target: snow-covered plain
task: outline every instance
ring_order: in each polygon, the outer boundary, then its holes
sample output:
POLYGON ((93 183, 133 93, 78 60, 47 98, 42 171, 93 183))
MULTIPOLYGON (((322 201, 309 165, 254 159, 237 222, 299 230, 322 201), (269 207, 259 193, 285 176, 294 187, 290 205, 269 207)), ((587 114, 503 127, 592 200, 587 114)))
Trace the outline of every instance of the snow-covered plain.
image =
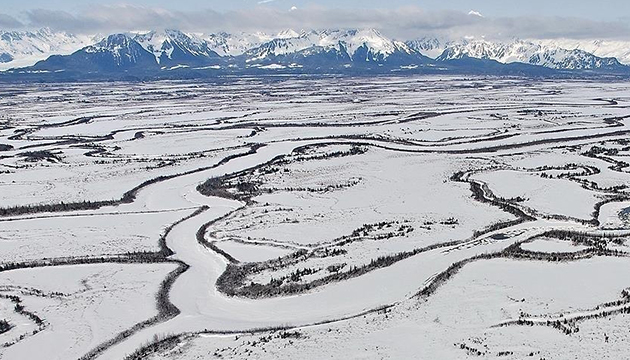
POLYGON ((327 79, 258 78, 224 79, 215 83, 166 82, 89 84, 1 85, 0 91, 0 318, 12 326, 0 336, 0 359, 53 358, 65 359, 328 358, 461 359, 483 357, 552 359, 625 356, 630 295, 627 291, 629 218, 630 84, 589 81, 542 82, 521 79, 419 78, 327 79))

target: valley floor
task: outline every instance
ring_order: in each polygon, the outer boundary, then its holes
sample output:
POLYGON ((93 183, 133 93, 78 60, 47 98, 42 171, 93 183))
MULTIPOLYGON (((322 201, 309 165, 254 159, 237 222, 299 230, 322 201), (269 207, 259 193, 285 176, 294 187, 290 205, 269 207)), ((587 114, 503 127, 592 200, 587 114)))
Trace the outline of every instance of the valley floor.
POLYGON ((252 78, 206 83, 163 82, 88 84, 1 85, 0 93, 0 359, 466 359, 471 358, 531 359, 624 358, 628 352, 630 301, 630 139, 630 84, 613 82, 441 77, 381 78, 334 79, 252 78))

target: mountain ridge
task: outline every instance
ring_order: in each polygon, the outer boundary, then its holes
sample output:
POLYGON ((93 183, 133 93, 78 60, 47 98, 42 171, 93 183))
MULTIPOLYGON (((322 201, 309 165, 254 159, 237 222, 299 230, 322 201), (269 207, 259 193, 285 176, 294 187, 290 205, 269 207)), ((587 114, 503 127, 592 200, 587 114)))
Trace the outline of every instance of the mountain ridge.
MULTIPOLYGON (((26 67, 5 71, 3 75, 59 73, 72 74, 79 79, 84 76, 107 75, 142 76, 153 75, 159 77, 176 70, 183 76, 211 76, 211 72, 248 73, 257 71, 324 72, 394 72, 443 73, 447 72, 496 74, 513 73, 529 76, 547 76, 556 71, 573 73, 630 75, 630 68, 613 57, 599 57, 580 49, 565 49, 550 43, 546 45, 517 39, 507 42, 494 42, 483 39, 462 39, 454 41, 428 37, 404 42, 388 38, 375 29, 333 29, 296 31, 288 29, 276 34, 254 33, 230 34, 226 33, 206 34, 187 33, 173 29, 167 30, 112 34, 95 43, 84 46, 69 54, 55 54, 26 67)), ((0 58, 11 64, 16 55, 0 51, 0 58)))
POLYGON ((440 55, 435 59, 441 61, 460 58, 464 56, 481 59, 490 59, 505 63, 519 62, 561 70, 584 70, 613 69, 625 66, 613 57, 600 57, 579 49, 571 50, 552 45, 537 44, 531 41, 516 39, 509 42, 494 42, 481 39, 453 41, 442 44, 438 39, 422 39, 408 42, 409 47, 428 53, 439 51, 440 55))

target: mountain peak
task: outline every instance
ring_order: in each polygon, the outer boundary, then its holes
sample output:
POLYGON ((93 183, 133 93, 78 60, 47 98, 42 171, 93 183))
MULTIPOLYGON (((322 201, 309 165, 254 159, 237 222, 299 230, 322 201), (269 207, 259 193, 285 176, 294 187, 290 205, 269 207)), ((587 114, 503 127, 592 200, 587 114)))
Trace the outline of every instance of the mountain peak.
POLYGON ((297 32, 291 29, 285 29, 277 34, 276 37, 276 38, 283 39, 295 38, 300 36, 300 33, 297 32))
POLYGON ((208 42, 196 35, 185 33, 179 30, 167 29, 161 32, 152 32, 141 34, 136 34, 134 38, 145 50, 154 55, 156 62, 160 64, 171 63, 181 61, 186 61, 190 62, 196 58, 199 62, 203 62, 198 58, 215 57, 219 55, 210 49, 208 42))
POLYGON ((129 48, 134 40, 129 36, 125 34, 121 33, 112 34, 103 39, 91 47, 95 50, 107 50, 117 52, 124 48, 129 48))

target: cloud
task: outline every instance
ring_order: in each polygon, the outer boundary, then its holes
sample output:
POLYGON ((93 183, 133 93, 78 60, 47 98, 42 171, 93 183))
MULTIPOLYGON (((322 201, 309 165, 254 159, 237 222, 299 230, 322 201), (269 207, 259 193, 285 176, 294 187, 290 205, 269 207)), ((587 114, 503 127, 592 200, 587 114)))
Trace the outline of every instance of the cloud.
POLYGON ((21 28, 25 25, 24 24, 12 16, 5 14, 0 13, 0 29, 16 29, 21 28))
MULTIPOLYGON (((445 10, 439 11, 427 11, 415 6, 392 9, 338 9, 316 6, 293 8, 289 11, 262 5, 251 8, 221 13, 209 9, 194 11, 175 11, 158 8, 128 5, 105 6, 105 5, 90 7, 76 15, 67 12, 36 9, 24 13, 27 27, 46 27, 78 33, 108 33, 124 31, 172 28, 195 32, 236 31, 266 31, 273 32, 289 28, 297 30, 331 28, 375 28, 392 37, 400 39, 408 39, 426 36, 459 37, 470 36, 492 38, 504 38, 511 37, 547 39, 552 38, 599 38, 603 39, 626 38, 630 35, 630 27, 624 22, 601 22, 578 18, 548 17, 504 17, 500 18, 484 17, 473 11, 469 13, 445 10)), ((5 22, 18 21, 9 17, 5 22)))
MULTIPOLYGON (((145 29, 160 29, 166 27, 172 28, 185 27, 199 23, 201 14, 190 14, 173 12, 157 8, 138 7, 129 5, 120 5, 118 6, 104 6, 94 7, 77 15, 62 11, 38 9, 27 11, 25 14, 31 27, 49 27, 53 29, 80 33, 111 32, 145 29)), ((213 12, 204 14, 210 19, 218 14, 213 12)))

